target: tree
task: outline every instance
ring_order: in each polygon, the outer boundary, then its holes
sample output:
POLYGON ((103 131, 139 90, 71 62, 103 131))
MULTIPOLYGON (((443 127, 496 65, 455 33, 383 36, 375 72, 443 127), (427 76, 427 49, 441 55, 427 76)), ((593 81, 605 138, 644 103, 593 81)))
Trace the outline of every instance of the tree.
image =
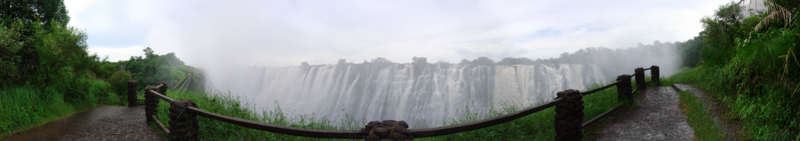
POLYGON ((22 79, 22 73, 18 67, 22 58, 20 52, 23 48, 24 43, 28 42, 33 39, 26 37, 19 33, 21 26, 20 24, 15 24, 12 26, 3 25, 0 28, 0 71, 0 80, 0 86, 3 86, 5 83, 15 81, 22 79))
POLYGON ((743 8, 736 3, 733 2, 728 4, 720 6, 720 7, 715 13, 713 17, 704 17, 701 21, 705 29, 706 37, 703 41, 703 47, 701 50, 701 57, 707 65, 721 65, 727 63, 735 53, 733 48, 737 39, 741 39, 746 38, 747 32, 740 29, 742 17, 741 12, 743 8))
POLYGON ((153 50, 149 47, 148 47, 142 51, 145 53, 145 57, 149 59, 152 59, 158 56, 156 55, 155 55, 153 50))
MULTIPOLYGON (((2 0, 0 3, 0 17, 4 22, 2 23, 7 23, 19 20, 23 22, 24 25, 30 25, 33 23, 41 21, 40 24, 45 26, 46 29, 50 29, 49 25, 58 25, 56 26, 66 27, 70 19, 68 12, 62 0, 2 0), (50 23, 55 22, 55 24, 50 23)), ((29 33, 25 35, 32 35, 29 33)))
POLYGON ((679 47, 681 47, 680 51, 682 52, 681 55, 683 61, 681 65, 683 66, 692 67, 696 67, 698 64, 700 60, 700 51, 703 47, 703 41, 705 37, 705 32, 700 32, 698 36, 696 36, 692 39, 687 40, 686 42, 680 43, 679 47))

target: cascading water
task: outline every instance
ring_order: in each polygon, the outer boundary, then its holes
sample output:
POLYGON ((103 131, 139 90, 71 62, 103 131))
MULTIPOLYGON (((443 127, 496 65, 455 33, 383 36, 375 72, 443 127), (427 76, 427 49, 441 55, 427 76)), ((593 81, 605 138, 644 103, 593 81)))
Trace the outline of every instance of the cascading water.
POLYGON ((246 96, 254 101, 256 107, 270 109, 275 106, 274 101, 285 111, 293 111, 293 115, 313 113, 315 117, 338 121, 349 116, 356 119, 375 120, 405 120, 413 127, 432 127, 441 126, 444 121, 449 118, 459 119, 462 114, 456 111, 469 106, 472 112, 484 113, 492 106, 502 108, 503 104, 527 106, 539 102, 552 100, 556 92, 568 89, 583 89, 592 84, 607 82, 599 68, 594 65, 560 64, 556 65, 464 65, 441 63, 421 65, 417 64, 401 64, 389 62, 367 62, 362 64, 340 63, 336 65, 326 65, 283 67, 256 67, 250 68, 249 78, 253 79, 251 95, 246 96))

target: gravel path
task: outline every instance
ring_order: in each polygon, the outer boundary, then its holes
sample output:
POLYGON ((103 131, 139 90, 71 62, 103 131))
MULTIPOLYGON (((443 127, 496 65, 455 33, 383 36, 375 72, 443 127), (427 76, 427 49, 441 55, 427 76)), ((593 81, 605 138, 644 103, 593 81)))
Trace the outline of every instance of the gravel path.
POLYGON ((99 141, 110 141, 119 140, 123 141, 140 140, 156 141, 164 139, 158 135, 159 133, 158 129, 145 125, 144 106, 132 107, 106 106, 100 106, 93 109, 70 116, 29 130, 2 138, 2 141, 11 140, 11 141, 22 140, 58 140, 69 141, 76 140, 99 141))
POLYGON ((591 138, 594 140, 630 141, 647 140, 692 140, 694 131, 687 122, 687 116, 681 112, 678 103, 679 99, 679 95, 671 86, 661 86, 657 87, 649 87, 635 98, 636 107, 622 114, 613 117, 608 120, 612 122, 606 124, 598 129, 600 131, 591 131, 595 134, 600 134, 595 138, 591 138))
POLYGON ((723 105, 719 100, 710 97, 706 91, 698 87, 688 84, 675 84, 673 85, 681 91, 690 91, 697 97, 703 100, 705 106, 709 108, 715 124, 718 125, 725 135, 725 138, 730 141, 735 141, 744 140, 739 138, 739 133, 742 129, 741 125, 737 124, 735 120, 725 120, 724 115, 730 111, 728 107, 723 105))

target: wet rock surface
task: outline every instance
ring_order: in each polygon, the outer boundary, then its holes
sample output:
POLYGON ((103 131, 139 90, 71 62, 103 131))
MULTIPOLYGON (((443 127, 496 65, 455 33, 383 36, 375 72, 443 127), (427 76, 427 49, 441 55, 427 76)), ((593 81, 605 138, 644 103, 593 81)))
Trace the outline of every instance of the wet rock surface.
POLYGON ((723 120, 724 115, 730 111, 730 109, 718 100, 710 97, 706 91, 700 88, 693 85, 687 84, 673 84, 679 91, 688 91, 692 92, 695 96, 703 101, 705 105, 709 110, 713 118, 714 123, 719 126, 721 130, 725 133, 725 138, 730 141, 737 141, 744 140, 739 138, 740 134, 739 133, 742 129, 741 125, 736 123, 739 121, 731 120, 723 120))
POLYGON ((670 86, 647 87, 645 91, 634 98, 636 106, 635 108, 609 119, 610 123, 606 124, 597 131, 588 131, 598 135, 588 138, 592 140, 631 141, 646 140, 692 140, 694 131, 687 122, 687 116, 681 112, 678 104, 679 98, 679 94, 670 86))
POLYGON ((145 125, 144 106, 132 107, 104 106, 99 107, 64 118, 29 130, 2 138, 2 141, 31 140, 60 140, 64 141, 81 140, 87 140, 96 141, 101 140, 105 141, 122 140, 165 140, 157 134, 159 134, 158 129, 145 125))

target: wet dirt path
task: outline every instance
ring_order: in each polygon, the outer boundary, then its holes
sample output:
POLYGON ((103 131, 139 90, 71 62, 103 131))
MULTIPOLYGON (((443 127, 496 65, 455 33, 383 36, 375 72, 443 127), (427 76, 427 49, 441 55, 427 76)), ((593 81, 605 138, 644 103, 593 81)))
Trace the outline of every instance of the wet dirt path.
POLYGON ((90 140, 94 141, 101 140, 165 140, 158 135, 158 130, 152 127, 148 127, 145 123, 144 106, 132 107, 106 106, 100 106, 93 109, 82 112, 26 131, 4 137, 0 141, 38 140, 46 140, 50 141, 55 140, 90 140))
POLYGON ((647 140, 692 140, 694 131, 687 122, 687 116, 681 112, 678 104, 679 98, 679 94, 670 86, 647 87, 645 91, 634 98, 636 107, 622 114, 609 118, 610 123, 607 123, 595 131, 586 131, 591 133, 598 135, 588 139, 590 140, 630 141, 647 140))

